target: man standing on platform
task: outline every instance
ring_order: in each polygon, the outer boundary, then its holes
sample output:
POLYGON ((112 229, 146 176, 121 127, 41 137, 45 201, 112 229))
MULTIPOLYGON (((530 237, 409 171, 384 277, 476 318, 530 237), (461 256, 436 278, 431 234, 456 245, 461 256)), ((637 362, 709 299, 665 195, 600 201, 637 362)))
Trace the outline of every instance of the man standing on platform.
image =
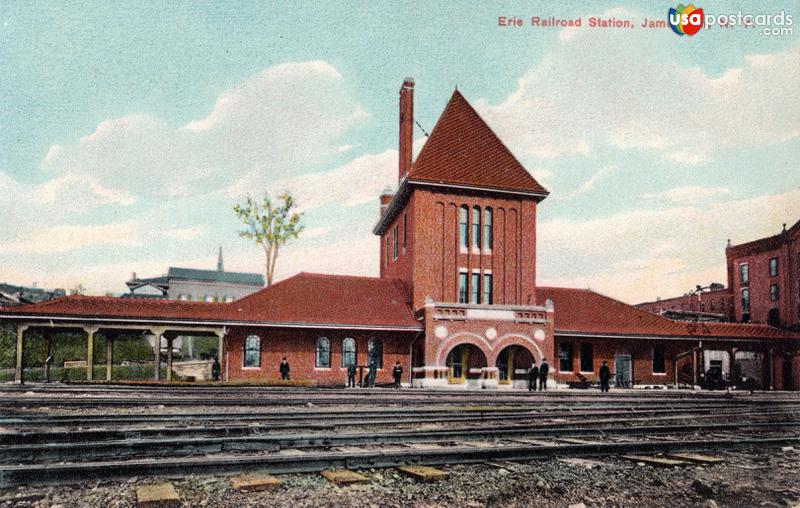
POLYGON ((279 368, 282 380, 288 380, 290 379, 289 372, 290 374, 290 369, 288 361, 286 357, 283 357, 279 368))
POLYGON ((528 372, 528 391, 536 391, 536 387, 537 381, 539 377, 539 367, 535 364, 535 359, 532 365, 528 372))
POLYGON ((393 369, 394 387, 399 389, 401 385, 401 378, 403 373, 403 369, 399 361, 396 361, 393 369))
POLYGON ((355 387, 356 364, 352 361, 347 368, 347 387, 355 387))
POLYGON ((542 361, 539 370, 539 391, 546 390, 548 372, 549 374, 549 366, 547 363, 545 358, 543 356, 542 361))
POLYGON ((601 366, 599 370, 599 376, 601 388, 601 392, 609 392, 609 381, 611 376, 609 368, 607 364, 607 361, 603 361, 601 366))

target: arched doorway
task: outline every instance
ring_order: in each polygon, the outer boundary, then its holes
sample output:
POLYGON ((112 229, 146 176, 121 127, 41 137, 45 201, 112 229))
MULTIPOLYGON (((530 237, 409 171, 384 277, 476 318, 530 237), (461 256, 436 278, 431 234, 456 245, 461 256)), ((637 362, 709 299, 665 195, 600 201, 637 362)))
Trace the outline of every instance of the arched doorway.
POLYGON ((770 326, 777 328, 781 326, 779 309, 773 308, 768 311, 767 324, 770 326))
POLYGON ((482 351, 477 347, 471 344, 458 344, 451 349, 446 358, 446 365, 448 369, 448 381, 455 384, 467 382, 469 384, 470 380, 479 380, 481 376, 481 369, 488 366, 486 357, 482 351))
POLYGON ((534 361, 534 357, 528 349, 519 345, 510 345, 501 350, 497 356, 495 365, 498 369, 498 380, 501 385, 515 385, 514 380, 526 380, 528 371, 534 361))

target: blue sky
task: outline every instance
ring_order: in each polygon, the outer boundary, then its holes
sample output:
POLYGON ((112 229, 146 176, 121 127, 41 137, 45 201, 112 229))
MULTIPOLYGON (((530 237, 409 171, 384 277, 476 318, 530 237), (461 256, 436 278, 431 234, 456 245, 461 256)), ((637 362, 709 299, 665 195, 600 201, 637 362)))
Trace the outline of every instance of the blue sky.
MULTIPOLYGON (((725 279, 723 250, 727 237, 739 242, 778 232, 781 223, 800 220, 800 93, 800 1, 701 4, 706 13, 793 14, 795 34, 767 38, 754 29, 708 29, 692 37, 678 37, 668 29, 638 29, 643 18, 664 19, 669 5, 655 8, 652 2, 604 2, 532 5, 529 1, 491 4, 422 2, 194 3, 139 2, 134 5, 0 2, 0 202, 5 218, 0 225, 0 281, 49 287, 86 286, 93 293, 121 292, 131 271, 155 276, 173 265, 213 268, 217 245, 225 250, 228 269, 261 271, 263 261, 259 250, 238 237, 232 205, 249 193, 290 189, 302 200, 308 231, 277 261, 280 278, 301 270, 373 275, 378 272, 377 241, 369 232, 377 214, 377 193, 396 179, 397 93, 405 75, 416 78, 415 116, 429 132, 456 85, 527 167, 553 194, 539 206, 539 282, 592 288, 631 302, 685 292, 696 284, 725 279), (498 28, 498 16, 584 18, 582 29, 498 28), (585 27, 591 15, 632 20, 636 29, 599 30, 585 27)), ((417 128, 417 147, 425 140, 417 128)))

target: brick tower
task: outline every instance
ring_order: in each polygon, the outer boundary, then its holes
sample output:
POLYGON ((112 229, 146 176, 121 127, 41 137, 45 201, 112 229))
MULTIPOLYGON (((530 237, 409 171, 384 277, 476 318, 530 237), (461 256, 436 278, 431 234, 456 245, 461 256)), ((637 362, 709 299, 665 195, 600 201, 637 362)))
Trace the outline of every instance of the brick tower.
POLYGON ((412 161, 414 80, 407 78, 400 89, 399 182, 394 195, 388 190, 381 195, 381 217, 372 232, 381 236, 380 277, 403 280, 409 290, 409 298, 426 330, 412 345, 414 383, 421 386, 449 384, 490 387, 500 384, 522 384, 523 371, 546 356, 552 365, 553 351, 553 310, 536 305, 536 207, 549 194, 522 166, 457 89, 453 94, 416 161, 412 161))

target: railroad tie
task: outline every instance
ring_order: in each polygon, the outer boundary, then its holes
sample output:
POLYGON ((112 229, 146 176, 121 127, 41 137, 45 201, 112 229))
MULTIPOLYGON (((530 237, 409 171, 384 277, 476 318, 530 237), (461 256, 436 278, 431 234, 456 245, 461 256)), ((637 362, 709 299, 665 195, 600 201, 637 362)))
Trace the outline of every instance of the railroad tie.
POLYGON ((278 489, 282 484, 281 480, 269 474, 264 473, 262 474, 253 474, 231 477, 229 480, 234 490, 245 491, 270 491, 278 489))
POLYGON ((166 482, 165 483, 153 484, 136 487, 137 506, 141 508, 158 508, 178 506, 181 504, 181 499, 178 493, 172 483, 166 482))
POLYGON ((663 457, 636 455, 623 455, 623 458, 634 461, 643 463, 654 466, 666 467, 690 465, 690 462, 663 457))
POLYGON ((440 480, 447 476, 447 472, 428 466, 402 466, 397 469, 402 473, 420 481, 427 482, 432 482, 440 480))
POLYGON ((337 485, 346 485, 362 483, 368 483, 370 480, 366 477, 356 472, 345 469, 340 469, 338 470, 326 470, 321 472, 321 475, 329 481, 337 485))

